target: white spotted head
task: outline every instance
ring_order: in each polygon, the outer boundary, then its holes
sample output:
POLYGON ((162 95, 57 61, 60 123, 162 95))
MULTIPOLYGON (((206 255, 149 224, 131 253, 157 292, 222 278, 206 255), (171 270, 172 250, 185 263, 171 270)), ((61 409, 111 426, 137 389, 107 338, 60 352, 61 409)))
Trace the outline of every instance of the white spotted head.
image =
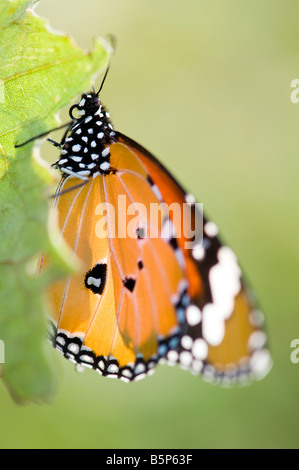
POLYGON ((73 115, 73 110, 76 109, 77 110, 77 114, 80 120, 80 118, 84 116, 90 116, 100 114, 102 109, 102 105, 100 100, 97 94, 93 92, 91 92, 87 94, 82 94, 79 102, 71 107, 69 111, 70 117, 73 119, 78 119, 78 118, 73 115))

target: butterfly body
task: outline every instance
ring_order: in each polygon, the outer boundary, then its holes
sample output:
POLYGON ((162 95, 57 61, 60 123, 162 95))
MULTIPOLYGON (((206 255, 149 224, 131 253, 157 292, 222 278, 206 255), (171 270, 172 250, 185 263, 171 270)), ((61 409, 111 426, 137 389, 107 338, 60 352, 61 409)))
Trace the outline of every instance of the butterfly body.
POLYGON ((156 158, 135 142, 113 129, 110 117, 95 92, 83 95, 78 103, 69 112, 73 120, 60 144, 61 156, 53 166, 61 171, 62 177, 55 199, 61 233, 82 265, 81 271, 65 280, 56 282, 51 288, 49 294, 52 310, 50 338, 54 346, 75 363, 94 369, 103 375, 128 381, 137 380, 151 374, 158 363, 178 364, 196 374, 202 374, 209 380, 224 384, 262 377, 270 368, 271 358, 266 346, 267 339, 262 326, 262 316, 256 309, 243 284, 241 273, 234 252, 219 241, 217 226, 203 217, 192 195, 186 192, 156 158), (152 206, 159 207, 160 218, 152 217, 152 206), (168 210, 173 204, 180 212, 168 210), (184 230, 188 218, 189 232, 184 230), (76 107, 78 117, 74 118, 73 111, 76 107), (84 182, 77 186, 77 180, 84 182))
POLYGON ((109 146, 115 141, 116 135, 108 114, 95 93, 82 95, 80 102, 76 106, 78 111, 78 117, 68 130, 61 147, 61 157, 54 166, 66 174, 75 174, 79 177, 84 178, 99 174, 109 174, 112 170, 110 164, 110 157, 109 146))

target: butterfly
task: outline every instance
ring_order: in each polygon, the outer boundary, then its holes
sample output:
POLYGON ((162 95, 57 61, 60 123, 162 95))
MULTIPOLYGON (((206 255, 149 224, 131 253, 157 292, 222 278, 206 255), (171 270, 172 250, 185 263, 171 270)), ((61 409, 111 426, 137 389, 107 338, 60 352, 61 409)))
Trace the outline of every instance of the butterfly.
MULTIPOLYGON (((243 281, 241 271, 234 252, 219 240, 217 225, 204 217, 192 194, 185 191, 167 169, 149 152, 134 141, 114 129, 108 112, 101 102, 99 95, 106 77, 106 72, 100 90, 82 94, 80 101, 69 109, 71 120, 60 143, 48 138, 61 152, 54 166, 62 175, 56 192, 54 205, 57 212, 61 234, 80 263, 79 272, 55 283, 49 289, 51 312, 49 337, 54 347, 75 364, 95 370, 103 376, 117 378, 127 382, 141 379, 152 374, 159 363, 176 364, 209 381, 224 385, 246 382, 264 377, 271 367, 271 357, 267 345, 263 314, 256 306, 243 281), (153 215, 152 207, 159 208, 159 217, 153 215)), ((40 267, 47 264, 43 258, 40 267)))

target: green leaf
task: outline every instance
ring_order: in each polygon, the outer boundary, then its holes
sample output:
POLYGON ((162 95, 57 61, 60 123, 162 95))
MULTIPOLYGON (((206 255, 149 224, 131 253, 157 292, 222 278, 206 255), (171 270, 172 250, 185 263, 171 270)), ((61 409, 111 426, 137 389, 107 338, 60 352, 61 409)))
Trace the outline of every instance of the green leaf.
POLYGON ((48 218, 50 186, 52 192, 55 179, 40 158, 37 142, 15 149, 15 143, 23 142, 58 125, 56 116, 59 110, 80 93, 89 88, 93 76, 107 64, 108 52, 104 42, 95 41, 92 52, 83 51, 66 35, 55 33, 49 28, 44 20, 36 16, 29 8, 36 2, 23 0, 12 1, 2 0, 0 8, 0 54, 1 58, 0 79, 0 337, 5 347, 5 361, 2 368, 4 380, 15 399, 20 402, 49 400, 55 393, 57 382, 49 356, 49 349, 45 347, 46 327, 43 294, 50 282, 73 269, 66 249, 59 243, 53 220, 48 218), (49 256, 50 268, 41 275, 35 275, 32 267, 41 252, 49 256))

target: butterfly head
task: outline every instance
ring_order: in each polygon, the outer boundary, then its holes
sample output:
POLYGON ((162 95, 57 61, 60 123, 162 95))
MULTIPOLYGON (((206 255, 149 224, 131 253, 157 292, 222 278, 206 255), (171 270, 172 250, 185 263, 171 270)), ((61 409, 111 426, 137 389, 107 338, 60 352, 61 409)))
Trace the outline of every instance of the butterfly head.
POLYGON ((101 113, 102 106, 101 102, 96 93, 92 92, 86 94, 82 94, 79 102, 71 107, 69 113, 71 118, 74 119, 83 118, 81 117, 96 115, 101 113), (74 108, 78 111, 76 113, 78 117, 74 117, 73 112, 74 108))

